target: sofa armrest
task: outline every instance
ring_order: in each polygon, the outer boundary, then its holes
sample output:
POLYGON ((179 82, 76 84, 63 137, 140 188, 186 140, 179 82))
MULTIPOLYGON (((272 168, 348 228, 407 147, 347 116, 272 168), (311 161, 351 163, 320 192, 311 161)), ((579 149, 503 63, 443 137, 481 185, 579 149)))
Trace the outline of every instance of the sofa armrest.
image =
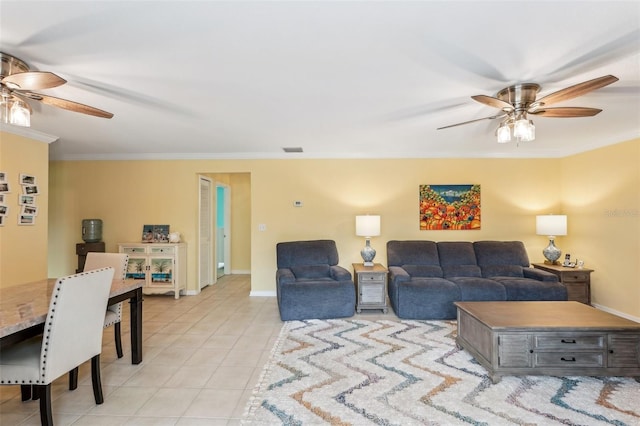
POLYGON ((543 270, 531 268, 526 266, 523 270, 523 274, 525 278, 529 278, 545 282, 558 282, 558 277, 554 274, 543 270))
POLYGON ((286 268, 282 268, 277 270, 276 275, 276 280, 278 284, 286 284, 295 282, 296 280, 295 276, 291 270, 292 269, 286 268))
POLYGON ((389 277, 390 281, 396 284, 401 282, 405 282, 410 281, 411 277, 406 270, 401 267, 397 266, 391 266, 388 268, 389 272, 389 277))
POLYGON ((342 267, 337 265, 332 265, 334 266, 330 266, 330 273, 332 278, 337 281, 351 281, 352 279, 351 273, 346 269, 342 267))

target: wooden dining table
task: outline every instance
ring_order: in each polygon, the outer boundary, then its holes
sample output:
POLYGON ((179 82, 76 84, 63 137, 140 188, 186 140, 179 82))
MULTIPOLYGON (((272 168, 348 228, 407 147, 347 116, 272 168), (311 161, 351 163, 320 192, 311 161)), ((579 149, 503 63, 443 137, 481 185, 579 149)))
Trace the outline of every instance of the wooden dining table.
MULTIPOLYGON (((51 296, 57 280, 53 279, 44 279, 38 281, 21 284, 0 289, 0 348, 34 336, 43 332, 51 296)), ((115 279, 112 283, 109 297, 108 306, 129 299, 130 311, 131 343, 131 358, 132 364, 138 364, 142 362, 142 307, 143 295, 142 290, 143 280, 121 280, 115 279)))

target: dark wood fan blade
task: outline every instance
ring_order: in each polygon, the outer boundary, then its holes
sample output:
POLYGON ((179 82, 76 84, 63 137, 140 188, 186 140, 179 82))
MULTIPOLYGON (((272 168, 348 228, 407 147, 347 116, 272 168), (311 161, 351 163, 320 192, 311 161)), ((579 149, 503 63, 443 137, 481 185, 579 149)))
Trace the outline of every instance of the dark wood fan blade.
POLYGON ((583 82, 560 90, 545 96, 535 102, 534 105, 540 106, 547 105, 575 98, 597 89, 604 87, 618 81, 617 77, 610 75, 609 75, 583 82))
POLYGON ((493 116, 476 119, 463 122, 445 126, 437 128, 437 130, 439 130, 458 126, 472 123, 485 120, 489 120, 493 119, 502 118, 508 115, 509 114, 504 113, 504 114, 495 115, 493 116))
POLYGON ((476 95, 470 97, 478 102, 497 108, 507 111, 511 111, 515 108, 509 103, 500 99, 484 95, 476 95))
POLYGON ((23 90, 39 90, 57 87, 66 83, 66 80, 50 72, 30 71, 10 75, 3 78, 2 82, 11 88, 23 90))
POLYGON ((593 116, 601 112, 601 109, 580 107, 557 107, 555 108, 546 108, 538 109, 533 111, 529 111, 530 114, 537 115, 545 117, 568 118, 579 117, 588 117, 593 116))
POLYGON ((76 112, 103 118, 112 118, 113 114, 87 105, 55 97, 32 92, 22 92, 21 94, 26 97, 33 100, 39 101, 45 104, 76 112))

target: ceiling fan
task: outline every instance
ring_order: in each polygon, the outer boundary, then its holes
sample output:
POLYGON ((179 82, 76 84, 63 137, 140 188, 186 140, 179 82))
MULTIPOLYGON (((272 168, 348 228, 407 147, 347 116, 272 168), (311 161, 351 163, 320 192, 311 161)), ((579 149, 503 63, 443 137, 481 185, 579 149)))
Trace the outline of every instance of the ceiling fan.
POLYGON ((439 130, 467 124, 484 120, 503 119, 496 131, 497 138, 499 143, 505 143, 511 141, 512 137, 518 141, 531 141, 535 139, 535 127, 532 120, 528 119, 527 114, 545 117, 565 118, 584 117, 594 116, 602 111, 602 109, 581 107, 547 107, 553 104, 575 98, 618 81, 618 77, 607 75, 571 86, 557 91, 538 99, 535 99, 541 87, 535 83, 523 83, 510 86, 499 91, 495 97, 483 95, 477 95, 470 97, 475 101, 501 110, 501 112, 491 116, 440 127, 439 130))
POLYGON ((114 114, 93 107, 76 102, 38 93, 31 91, 57 87, 65 84, 66 80, 51 72, 37 71, 32 71, 25 62, 11 55, 0 52, 0 121, 6 123, 22 126, 29 127, 32 110, 28 101, 37 101, 44 104, 72 111, 103 118, 112 118, 114 114))

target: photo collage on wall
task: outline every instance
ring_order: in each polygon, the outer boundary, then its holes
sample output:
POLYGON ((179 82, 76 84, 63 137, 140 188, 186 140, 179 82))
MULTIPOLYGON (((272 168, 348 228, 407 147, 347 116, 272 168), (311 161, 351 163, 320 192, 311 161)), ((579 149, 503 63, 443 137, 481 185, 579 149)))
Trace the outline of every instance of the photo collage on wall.
MULTIPOLYGON (((38 214, 37 198, 39 191, 35 176, 21 173, 19 177, 20 190, 18 195, 17 214, 18 225, 35 225, 36 218, 38 214)), ((12 189, 6 172, 0 170, 0 226, 4 226, 10 214, 9 197, 12 193, 12 189)))

